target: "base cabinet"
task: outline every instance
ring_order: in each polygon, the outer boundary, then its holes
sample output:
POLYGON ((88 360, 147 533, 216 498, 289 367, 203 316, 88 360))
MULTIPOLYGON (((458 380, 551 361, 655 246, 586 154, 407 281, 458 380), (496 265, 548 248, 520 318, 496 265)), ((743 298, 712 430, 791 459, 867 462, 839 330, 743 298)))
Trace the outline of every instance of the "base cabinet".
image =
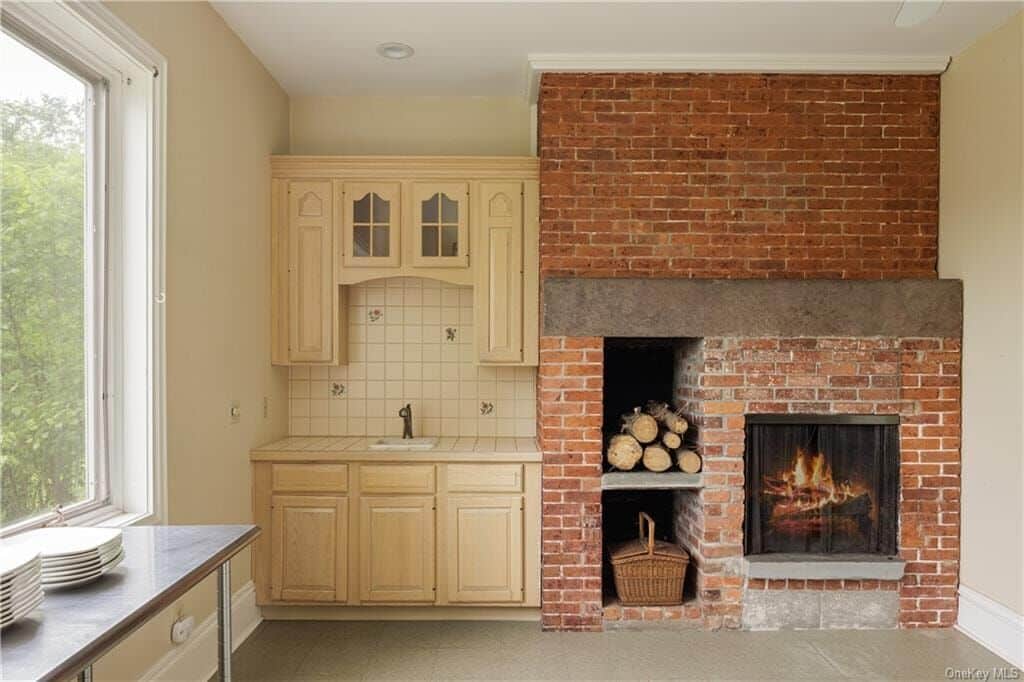
POLYGON ((519 496, 500 497, 453 495, 448 500, 444 532, 445 546, 447 550, 447 601, 454 603, 474 603, 523 602, 523 498, 519 496))
POLYGON ((360 532, 359 549, 361 567, 360 574, 360 599, 367 602, 433 602, 435 597, 435 544, 434 540, 435 518, 434 497, 406 496, 365 497, 360 500, 359 519, 360 532))
POLYGON ((348 498, 339 496, 272 495, 272 595, 274 600, 328 602, 345 602, 347 597, 348 533, 348 498))
POLYGON ((254 516, 264 532, 253 548, 254 577, 259 605, 474 606, 537 607, 540 600, 540 464, 351 462, 347 463, 254 461, 254 516))

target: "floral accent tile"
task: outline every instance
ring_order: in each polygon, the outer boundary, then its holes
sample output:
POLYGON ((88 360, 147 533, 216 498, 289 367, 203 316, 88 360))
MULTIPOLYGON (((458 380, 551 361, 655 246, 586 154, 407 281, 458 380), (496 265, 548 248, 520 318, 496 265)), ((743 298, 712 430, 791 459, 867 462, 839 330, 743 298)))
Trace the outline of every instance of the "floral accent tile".
POLYGON ((445 327, 445 342, 455 342, 456 340, 458 330, 454 327, 445 327))
POLYGON ((332 382, 330 389, 331 397, 343 397, 346 392, 346 387, 344 383, 338 382, 332 382))
POLYGON ((382 320, 384 316, 383 310, 379 308, 370 308, 367 313, 369 322, 374 323, 378 322, 382 320))
POLYGON ((482 401, 480 404, 480 412, 481 416, 485 416, 490 415, 494 412, 494 403, 486 401, 482 401))

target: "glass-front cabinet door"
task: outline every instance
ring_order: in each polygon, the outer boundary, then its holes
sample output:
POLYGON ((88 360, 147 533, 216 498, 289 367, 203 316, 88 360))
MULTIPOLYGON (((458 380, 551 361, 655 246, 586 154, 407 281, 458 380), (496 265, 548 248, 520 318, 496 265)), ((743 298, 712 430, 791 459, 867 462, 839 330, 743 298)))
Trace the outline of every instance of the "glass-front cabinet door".
POLYGON ((413 264, 418 267, 449 267, 464 268, 469 266, 468 221, 468 183, 413 183, 413 264))
POLYGON ((397 182, 344 182, 342 186, 342 231, 343 265, 347 267, 396 267, 400 265, 401 185, 397 182))

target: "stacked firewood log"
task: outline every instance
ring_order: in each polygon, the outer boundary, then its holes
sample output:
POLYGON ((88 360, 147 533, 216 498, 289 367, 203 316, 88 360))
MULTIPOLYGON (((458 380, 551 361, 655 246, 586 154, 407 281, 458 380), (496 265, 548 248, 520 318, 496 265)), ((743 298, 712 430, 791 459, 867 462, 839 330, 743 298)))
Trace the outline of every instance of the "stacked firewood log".
POLYGON ((687 420, 677 411, 664 402, 650 401, 645 408, 635 407, 633 411, 622 416, 621 432, 611 437, 607 445, 606 456, 610 465, 617 470, 633 470, 639 462, 647 469, 654 472, 667 471, 674 466, 687 473, 698 473, 703 465, 700 455, 691 447, 685 446, 683 437, 689 426, 687 420))

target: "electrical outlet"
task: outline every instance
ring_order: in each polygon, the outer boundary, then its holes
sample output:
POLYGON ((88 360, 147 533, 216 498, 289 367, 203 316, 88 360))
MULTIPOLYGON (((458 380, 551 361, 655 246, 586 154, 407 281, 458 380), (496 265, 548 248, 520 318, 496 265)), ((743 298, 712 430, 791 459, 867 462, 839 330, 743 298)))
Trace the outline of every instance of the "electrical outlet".
POLYGON ((229 411, 229 415, 232 423, 239 423, 241 419, 241 411, 240 402, 237 400, 232 400, 230 404, 229 411))
POLYGON ((270 401, 269 396, 263 396, 263 418, 268 419, 270 415, 270 401))
POLYGON ((194 630, 195 620, 193 616, 187 616, 177 620, 172 624, 171 637, 172 643, 179 644, 186 642, 191 636, 194 630))

